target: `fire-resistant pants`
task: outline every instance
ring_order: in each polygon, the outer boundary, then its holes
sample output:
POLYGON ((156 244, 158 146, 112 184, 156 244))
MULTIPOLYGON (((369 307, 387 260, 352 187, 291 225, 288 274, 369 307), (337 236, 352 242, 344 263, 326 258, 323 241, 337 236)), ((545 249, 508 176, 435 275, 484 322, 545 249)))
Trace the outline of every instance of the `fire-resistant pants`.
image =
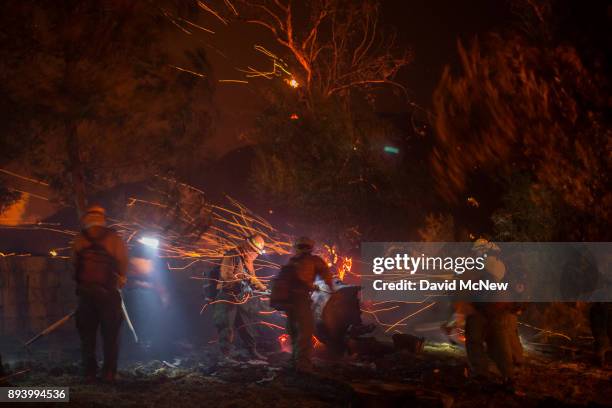
POLYGON ((487 320, 483 314, 479 312, 473 312, 466 316, 465 327, 465 343, 467 356, 472 372, 477 376, 488 376, 489 372, 487 351, 485 347, 485 341, 487 326, 487 320))
POLYGON ((311 299, 308 292, 293 293, 291 306, 287 309, 287 331, 291 338, 292 346, 292 359, 297 369, 304 368, 308 369, 311 365, 311 358, 313 346, 312 343, 312 337, 314 333, 314 318, 311 305, 311 299))
POLYGON ((504 378, 512 378, 514 375, 514 359, 513 350, 515 346, 517 334, 516 333, 516 320, 515 315, 509 312, 501 312, 489 318, 486 339, 488 355, 498 368, 504 378))
POLYGON ((493 361, 504 378, 512 378, 514 374, 515 363, 522 363, 522 349, 517 331, 517 318, 515 314, 503 311, 491 316, 478 312, 468 315, 466 319, 465 333, 466 337, 466 350, 470 366, 476 375, 489 376, 489 359, 493 361))
POLYGON ((248 351, 254 351, 256 346, 255 335, 255 331, 253 325, 253 311, 249 302, 241 303, 241 300, 234 295, 224 291, 220 291, 216 299, 217 303, 213 304, 213 318, 218 334, 220 348, 223 354, 227 355, 231 353, 233 346, 235 335, 236 330, 248 351))
POLYGON ((103 374, 115 374, 117 370, 117 365, 119 350, 119 332, 123 319, 120 294, 118 290, 110 290, 97 286, 86 286, 80 285, 77 291, 79 299, 76 315, 76 324, 80 336, 83 371, 86 376, 94 376, 97 370, 96 343, 98 328, 101 328, 104 355, 103 374))

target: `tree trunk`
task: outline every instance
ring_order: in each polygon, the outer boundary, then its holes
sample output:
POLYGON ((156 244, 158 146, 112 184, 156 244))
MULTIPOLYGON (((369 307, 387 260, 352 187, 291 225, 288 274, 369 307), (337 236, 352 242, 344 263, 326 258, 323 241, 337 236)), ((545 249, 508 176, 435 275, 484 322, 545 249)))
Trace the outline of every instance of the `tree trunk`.
POLYGON ((87 202, 84 176, 80 153, 80 148, 76 126, 74 123, 66 123, 67 137, 67 146, 69 161, 69 170, 73 188, 75 203, 79 220, 86 210, 87 202))

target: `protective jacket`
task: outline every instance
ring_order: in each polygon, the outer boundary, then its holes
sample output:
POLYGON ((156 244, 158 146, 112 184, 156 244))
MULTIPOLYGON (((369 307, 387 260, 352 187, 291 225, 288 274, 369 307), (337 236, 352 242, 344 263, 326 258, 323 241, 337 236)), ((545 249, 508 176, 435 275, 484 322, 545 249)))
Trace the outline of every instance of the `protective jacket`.
POLYGON ((295 275, 293 280, 296 286, 294 289, 299 290, 301 289, 309 291, 313 289, 315 279, 317 275, 331 288, 333 287, 332 280, 332 275, 327 265, 323 259, 318 256, 308 253, 303 253, 292 257, 289 262, 295 265, 294 270, 295 275))
POLYGON ((241 292, 242 281, 246 281, 256 289, 262 291, 266 289, 265 285, 257 278, 252 262, 247 262, 238 249, 225 254, 222 261, 219 272, 219 281, 217 285, 217 290, 235 293, 241 292))

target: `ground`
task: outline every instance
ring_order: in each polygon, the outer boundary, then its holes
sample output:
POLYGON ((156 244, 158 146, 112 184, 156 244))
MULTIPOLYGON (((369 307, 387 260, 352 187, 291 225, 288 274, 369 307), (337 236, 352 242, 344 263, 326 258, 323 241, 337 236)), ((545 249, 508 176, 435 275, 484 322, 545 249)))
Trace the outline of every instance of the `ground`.
POLYGON ((485 387, 468 379, 463 350, 447 344, 431 343, 419 354, 397 352, 368 360, 351 360, 336 362, 318 360, 318 373, 313 376, 297 376, 285 368, 287 353, 269 354, 269 363, 245 362, 237 364, 228 364, 218 360, 214 348, 169 361, 131 362, 120 371, 121 378, 116 385, 99 384, 87 385, 81 383, 78 366, 74 363, 14 366, 11 370, 30 369, 28 373, 10 378, 13 386, 70 386, 70 406, 107 407, 176 407, 199 406, 232 407, 296 407, 383 406, 468 407, 480 406, 503 407, 570 406, 612 406, 612 371, 598 369, 579 359, 574 362, 533 352, 529 354, 526 364, 522 367, 514 394, 491 387, 485 387))

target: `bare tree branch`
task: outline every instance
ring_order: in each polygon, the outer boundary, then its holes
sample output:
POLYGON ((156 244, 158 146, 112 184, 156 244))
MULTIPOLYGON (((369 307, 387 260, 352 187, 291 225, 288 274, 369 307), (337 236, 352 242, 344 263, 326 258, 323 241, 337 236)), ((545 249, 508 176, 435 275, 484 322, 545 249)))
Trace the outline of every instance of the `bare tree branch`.
POLYGON ((291 70, 291 75, 298 80, 307 96, 329 97, 347 89, 362 87, 373 84, 387 85, 400 88, 405 91, 404 87, 392 80, 399 70, 412 61, 409 53, 398 54, 394 49, 394 36, 384 36, 379 27, 379 6, 376 0, 366 0, 359 4, 346 0, 314 0, 309 3, 310 11, 305 16, 303 12, 296 14, 294 6, 301 5, 297 0, 284 3, 279 0, 236 0, 235 9, 229 8, 228 20, 234 14, 239 14, 241 20, 264 27, 273 34, 276 42, 286 48, 288 52, 298 65, 291 70))

